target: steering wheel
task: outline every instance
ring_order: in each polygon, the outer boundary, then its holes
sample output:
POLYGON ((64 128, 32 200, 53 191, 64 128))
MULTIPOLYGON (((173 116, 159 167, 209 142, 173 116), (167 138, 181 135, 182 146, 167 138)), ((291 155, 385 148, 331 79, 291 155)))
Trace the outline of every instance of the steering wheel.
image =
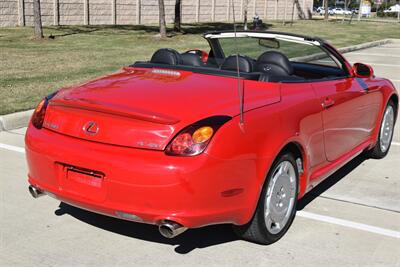
POLYGON ((206 51, 199 49, 190 49, 192 50, 187 50, 185 53, 195 54, 199 56, 202 62, 205 63, 207 62, 209 55, 206 51))

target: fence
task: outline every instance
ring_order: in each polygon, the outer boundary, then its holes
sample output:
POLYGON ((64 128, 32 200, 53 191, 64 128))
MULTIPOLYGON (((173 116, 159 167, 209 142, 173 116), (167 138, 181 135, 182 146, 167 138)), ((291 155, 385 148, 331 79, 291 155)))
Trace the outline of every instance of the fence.
MULTIPOLYGON (((158 0, 41 0, 41 12, 43 25, 88 25, 111 24, 153 24, 158 23, 158 0)), ((183 23, 203 22, 220 22, 233 20, 233 12, 232 3, 235 11, 235 17, 238 21, 243 19, 244 0, 181 0, 182 20, 183 23)), ((313 7, 313 0, 249 0, 248 7, 249 18, 257 14, 264 19, 284 19, 291 20, 292 14, 296 20, 300 15, 303 18, 309 18, 313 7)), ((32 0, 0 0, 0 26, 28 26, 33 24, 33 5, 32 0)), ((173 22, 175 7, 175 0, 164 0, 165 4, 166 18, 167 22, 173 22)))

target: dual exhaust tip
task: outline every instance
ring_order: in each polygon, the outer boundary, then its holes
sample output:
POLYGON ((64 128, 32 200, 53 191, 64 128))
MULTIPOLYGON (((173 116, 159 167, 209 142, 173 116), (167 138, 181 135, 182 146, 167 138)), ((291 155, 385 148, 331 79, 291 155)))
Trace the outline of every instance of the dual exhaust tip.
MULTIPOLYGON (((180 224, 173 221, 167 220, 163 220, 159 225, 159 231, 161 235, 167 238, 173 238, 181 234, 187 230, 188 228, 183 226, 180 224)), ((45 195, 46 193, 42 190, 35 186, 31 185, 29 187, 29 191, 33 198, 38 198, 45 195)))
POLYGON ((183 226, 180 224, 173 221, 165 220, 161 222, 161 223, 159 226, 159 231, 161 235, 167 238, 173 238, 181 234, 187 230, 188 228, 183 226))
POLYGON ((29 191, 33 198, 38 198, 45 195, 45 192, 34 186, 30 185, 29 187, 29 191))

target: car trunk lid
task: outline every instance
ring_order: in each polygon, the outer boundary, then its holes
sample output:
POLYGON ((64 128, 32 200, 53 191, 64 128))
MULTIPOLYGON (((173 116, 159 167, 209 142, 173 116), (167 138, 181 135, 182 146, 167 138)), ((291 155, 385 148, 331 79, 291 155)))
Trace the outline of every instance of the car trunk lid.
MULTIPOLYGON (((158 69, 148 69, 126 68, 121 72, 72 88, 62 90, 50 101, 44 123, 45 128, 59 133, 86 140, 114 145, 159 150, 163 150, 171 139, 178 132, 185 127, 199 120, 212 116, 219 115, 236 116, 239 112, 239 102, 237 88, 237 82, 236 78, 200 74, 184 71, 174 71, 158 69)), ((266 90, 266 84, 255 81, 242 81, 242 85, 246 87, 245 98, 245 111, 280 101, 279 85, 270 84, 266 90)))

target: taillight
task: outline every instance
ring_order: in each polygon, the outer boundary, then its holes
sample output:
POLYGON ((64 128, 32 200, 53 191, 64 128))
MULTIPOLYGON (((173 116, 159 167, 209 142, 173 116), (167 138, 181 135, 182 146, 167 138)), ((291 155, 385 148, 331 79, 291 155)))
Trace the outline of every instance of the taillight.
POLYGON ((179 133, 175 137, 169 144, 166 149, 165 153, 168 155, 181 156, 194 156, 199 154, 203 152, 206 148, 217 130, 225 123, 232 118, 228 116, 215 116, 197 122, 185 128, 179 133))
POLYGON ((47 107, 49 100, 53 98, 57 93, 58 91, 55 92, 47 96, 43 99, 40 102, 34 111, 31 121, 34 127, 38 129, 41 129, 43 126, 43 124, 47 107))

